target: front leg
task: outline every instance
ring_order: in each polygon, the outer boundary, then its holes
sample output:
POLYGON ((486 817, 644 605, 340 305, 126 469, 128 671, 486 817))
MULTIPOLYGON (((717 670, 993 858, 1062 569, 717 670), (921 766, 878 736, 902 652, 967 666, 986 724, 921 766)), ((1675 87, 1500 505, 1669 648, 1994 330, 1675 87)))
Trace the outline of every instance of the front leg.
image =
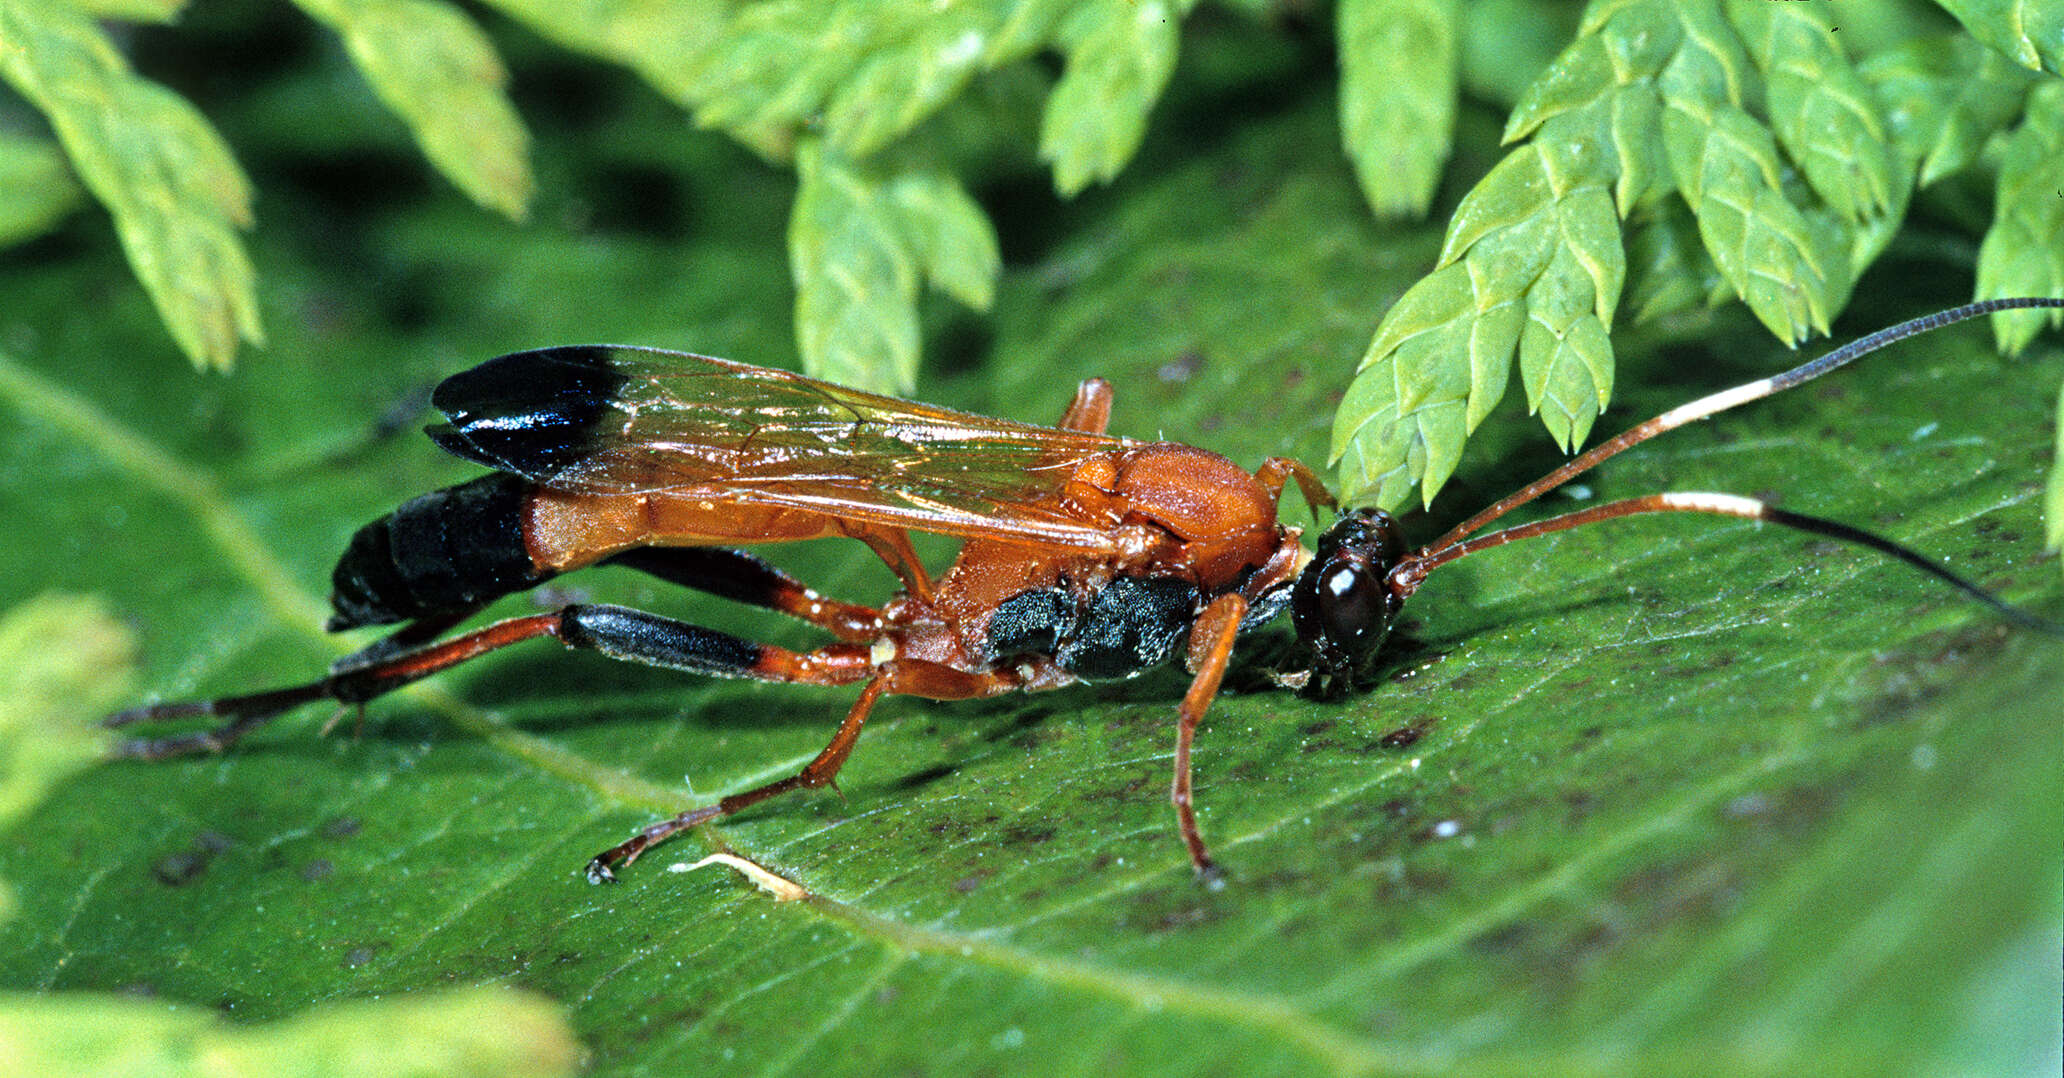
POLYGON ((1092 378, 1081 381, 1074 397, 1057 424, 1058 429, 1098 434, 1106 433, 1113 401, 1113 391, 1110 383, 1100 378, 1092 378))

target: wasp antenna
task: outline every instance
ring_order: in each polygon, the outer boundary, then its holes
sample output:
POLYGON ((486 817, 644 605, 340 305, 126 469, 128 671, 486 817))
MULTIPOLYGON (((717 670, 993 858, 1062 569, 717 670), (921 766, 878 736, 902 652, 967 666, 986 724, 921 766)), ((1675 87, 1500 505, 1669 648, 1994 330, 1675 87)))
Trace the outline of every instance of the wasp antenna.
POLYGON ((1694 512, 1765 522, 1867 548, 1893 558, 1938 579, 2020 627, 2064 638, 2064 624, 2024 611, 1909 548, 1878 535, 1840 522, 1782 510, 1756 499, 1730 494, 1706 492, 1669 492, 1617 501, 1522 525, 1406 557, 1392 571, 1389 582, 1393 592, 1402 597, 1410 595, 1433 569, 1471 554, 1508 543, 1620 517, 1661 512, 1694 512))
POLYGON ((1621 452, 1665 432, 1749 402, 1761 399, 1808 382, 1900 340, 1997 311, 2027 308, 2064 308, 2064 299, 2041 297, 2011 297, 1981 301, 1916 318, 1878 331, 1782 373, 1724 390, 1672 409, 1635 426, 1584 453, 1463 522, 1423 549, 1434 554, 1457 544, 1510 511, 1532 501, 1621 452))

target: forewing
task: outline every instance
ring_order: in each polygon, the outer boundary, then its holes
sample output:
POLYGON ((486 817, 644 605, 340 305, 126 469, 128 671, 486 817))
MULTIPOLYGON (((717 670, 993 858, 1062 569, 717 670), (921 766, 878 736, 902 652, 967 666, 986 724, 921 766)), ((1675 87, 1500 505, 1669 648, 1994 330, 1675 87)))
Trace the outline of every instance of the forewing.
POLYGON ((453 377, 438 387, 432 400, 452 421, 430 432, 440 445, 461 456, 569 492, 614 494, 665 491, 763 505, 784 505, 851 520, 964 536, 986 536, 1106 550, 1113 546, 1109 531, 1085 525, 1061 510, 1056 496, 1084 457, 1132 444, 1121 438, 1012 422, 849 389, 787 372, 688 354, 628 347, 571 347, 515 353, 453 377))

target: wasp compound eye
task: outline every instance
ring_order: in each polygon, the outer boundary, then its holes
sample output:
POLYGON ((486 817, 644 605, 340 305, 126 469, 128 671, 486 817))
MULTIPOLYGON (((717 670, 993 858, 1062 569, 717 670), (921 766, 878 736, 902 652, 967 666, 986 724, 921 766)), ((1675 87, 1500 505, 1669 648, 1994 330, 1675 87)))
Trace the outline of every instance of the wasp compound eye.
POLYGON ((1352 682, 1366 667, 1387 636, 1401 602, 1388 587, 1387 576, 1406 551, 1394 519, 1380 509, 1366 508, 1348 511, 1319 538, 1315 556, 1299 576, 1292 595, 1293 620, 1300 639, 1314 651, 1318 670, 1338 682, 1352 682))

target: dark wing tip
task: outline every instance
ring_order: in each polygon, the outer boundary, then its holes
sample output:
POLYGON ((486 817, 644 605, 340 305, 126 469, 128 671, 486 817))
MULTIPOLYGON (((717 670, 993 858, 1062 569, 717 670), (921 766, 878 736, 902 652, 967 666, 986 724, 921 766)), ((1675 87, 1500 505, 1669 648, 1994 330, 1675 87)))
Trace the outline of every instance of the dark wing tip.
POLYGON ((626 380, 612 362, 613 349, 605 346, 567 346, 507 354, 445 379, 432 393, 432 402, 451 422, 427 431, 443 449, 486 466, 542 481, 594 450, 596 429, 626 380))

